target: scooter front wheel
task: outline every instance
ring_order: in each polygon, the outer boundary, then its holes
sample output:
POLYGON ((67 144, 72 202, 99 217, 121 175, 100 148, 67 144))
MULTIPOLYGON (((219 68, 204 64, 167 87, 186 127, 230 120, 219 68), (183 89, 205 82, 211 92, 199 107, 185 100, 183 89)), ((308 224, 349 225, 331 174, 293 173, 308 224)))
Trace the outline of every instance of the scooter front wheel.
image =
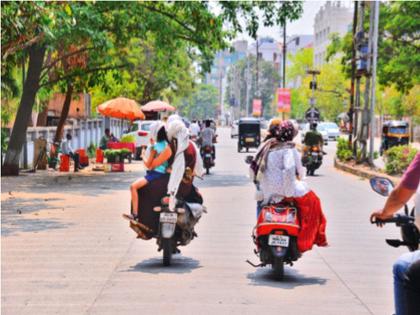
POLYGON ((171 239, 167 239, 163 238, 161 240, 162 244, 163 254, 163 265, 166 266, 170 266, 171 262, 172 252, 172 248, 171 239))
POLYGON ((272 264, 273 273, 274 271, 274 276, 276 280, 283 280, 284 276, 284 263, 282 258, 275 257, 272 264))

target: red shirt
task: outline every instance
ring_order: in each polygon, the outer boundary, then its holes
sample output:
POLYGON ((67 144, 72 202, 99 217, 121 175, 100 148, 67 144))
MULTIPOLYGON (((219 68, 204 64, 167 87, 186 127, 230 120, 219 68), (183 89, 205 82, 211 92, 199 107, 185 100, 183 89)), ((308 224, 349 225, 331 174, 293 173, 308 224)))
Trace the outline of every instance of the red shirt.
POLYGON ((420 152, 418 152, 404 174, 403 179, 402 177, 401 185, 407 189, 412 190, 417 190, 420 180, 420 152))

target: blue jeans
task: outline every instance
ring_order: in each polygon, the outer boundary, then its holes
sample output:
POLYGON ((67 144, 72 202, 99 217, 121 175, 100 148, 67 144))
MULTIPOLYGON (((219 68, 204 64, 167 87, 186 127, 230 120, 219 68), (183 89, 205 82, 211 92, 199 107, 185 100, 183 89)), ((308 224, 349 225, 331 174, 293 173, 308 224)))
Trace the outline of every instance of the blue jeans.
POLYGON ((394 297, 395 309, 396 315, 404 315, 408 314, 407 305, 407 289, 404 284, 405 278, 406 273, 411 264, 417 260, 420 260, 420 250, 417 251, 406 253, 399 257, 393 266, 394 288, 394 297))

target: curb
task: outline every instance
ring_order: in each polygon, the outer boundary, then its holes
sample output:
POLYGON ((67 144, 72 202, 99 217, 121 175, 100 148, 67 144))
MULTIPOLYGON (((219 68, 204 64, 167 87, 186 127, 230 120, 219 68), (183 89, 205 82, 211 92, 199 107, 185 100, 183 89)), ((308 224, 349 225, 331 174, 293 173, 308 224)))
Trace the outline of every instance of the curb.
POLYGON ((337 158, 334 158, 334 167, 342 171, 364 178, 369 179, 375 177, 383 177, 388 179, 392 181, 395 185, 399 183, 401 179, 401 177, 399 177, 391 176, 381 172, 373 170, 366 170, 362 169, 349 165, 349 164, 338 161, 337 158))

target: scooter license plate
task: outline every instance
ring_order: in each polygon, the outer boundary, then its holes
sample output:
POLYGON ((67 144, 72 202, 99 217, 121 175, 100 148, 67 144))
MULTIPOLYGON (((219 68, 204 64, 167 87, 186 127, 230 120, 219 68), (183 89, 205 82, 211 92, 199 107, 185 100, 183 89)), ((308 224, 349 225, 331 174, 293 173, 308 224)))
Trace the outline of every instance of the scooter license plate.
POLYGON ((212 155, 208 153, 204 155, 206 156, 204 157, 210 158, 211 156, 212 155))
POLYGON ((254 138, 245 138, 245 142, 249 143, 254 142, 254 138))
POLYGON ((269 237, 268 242, 269 246, 273 246, 288 247, 289 245, 289 236, 271 234, 269 237))
POLYGON ((317 152, 313 152, 312 155, 313 157, 317 157, 318 155, 318 153, 317 152))
POLYGON ((170 223, 175 224, 177 221, 177 214, 175 213, 171 213, 164 212, 160 213, 160 222, 163 223, 170 223))

